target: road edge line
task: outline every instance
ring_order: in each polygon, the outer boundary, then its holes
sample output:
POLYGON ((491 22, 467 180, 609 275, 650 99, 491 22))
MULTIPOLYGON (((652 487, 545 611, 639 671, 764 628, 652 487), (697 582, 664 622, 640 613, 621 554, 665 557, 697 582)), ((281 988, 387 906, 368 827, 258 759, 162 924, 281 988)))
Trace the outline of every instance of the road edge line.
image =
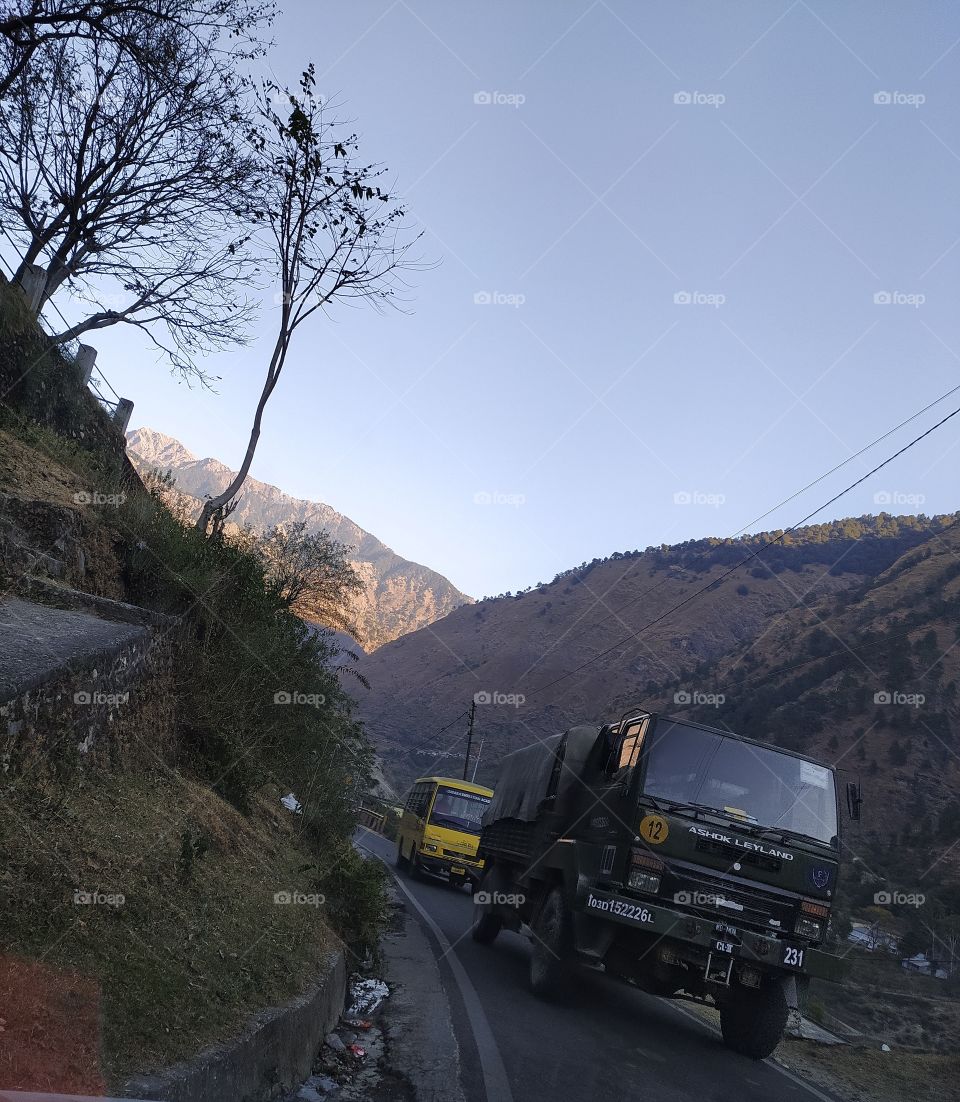
MULTIPOLYGON (((767 1058, 759 1061, 774 1069, 823 1102, 837 1102, 836 1097, 825 1094, 805 1080, 796 1075, 771 1058, 767 1058)), ((662 1000, 669 1004, 674 1010, 690 1020, 697 1023, 718 1037, 722 1037, 721 1031, 710 1023, 688 1010, 668 1000, 662 1000)))
POLYGON ((514 1102, 505 1066, 478 994, 446 936, 430 915, 397 876, 387 861, 379 854, 358 842, 359 847, 383 864, 388 873, 425 922, 437 940, 458 986, 478 1050, 485 1092, 488 1102, 514 1102))

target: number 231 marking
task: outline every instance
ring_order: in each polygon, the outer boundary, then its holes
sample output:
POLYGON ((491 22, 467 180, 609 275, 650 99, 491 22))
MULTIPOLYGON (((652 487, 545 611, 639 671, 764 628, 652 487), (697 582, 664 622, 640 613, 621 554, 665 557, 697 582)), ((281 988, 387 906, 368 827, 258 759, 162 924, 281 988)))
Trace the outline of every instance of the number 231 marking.
POLYGON ((804 950, 791 946, 786 946, 784 952, 783 964, 786 966, 801 968, 803 964, 804 950))

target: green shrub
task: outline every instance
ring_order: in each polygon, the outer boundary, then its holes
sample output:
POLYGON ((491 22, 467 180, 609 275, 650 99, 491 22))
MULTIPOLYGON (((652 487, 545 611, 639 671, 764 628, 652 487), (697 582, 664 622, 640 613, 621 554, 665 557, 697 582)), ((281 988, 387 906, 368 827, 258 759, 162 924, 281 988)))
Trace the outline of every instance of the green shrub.
POLYGON ((348 842, 336 854, 328 871, 320 876, 320 890, 324 895, 328 919, 354 953, 360 956, 373 949, 385 919, 387 906, 386 872, 381 862, 373 858, 365 858, 348 842))

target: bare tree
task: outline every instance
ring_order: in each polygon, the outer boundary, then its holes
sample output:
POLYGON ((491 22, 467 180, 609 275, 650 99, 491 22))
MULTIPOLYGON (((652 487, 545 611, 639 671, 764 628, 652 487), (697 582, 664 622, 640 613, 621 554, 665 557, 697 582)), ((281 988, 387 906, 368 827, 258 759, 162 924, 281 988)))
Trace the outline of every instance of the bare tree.
POLYGON ((37 298, 37 310, 68 281, 79 298, 95 305, 92 312, 57 336, 61 340, 121 322, 142 327, 182 372, 196 371, 196 356, 241 340, 253 305, 241 296, 251 270, 240 220, 246 211, 244 196, 253 177, 254 160, 243 144, 242 83, 222 68, 200 39, 164 28, 151 47, 157 64, 145 68, 114 40, 92 32, 86 39, 48 42, 30 70, 19 77, 8 99, 0 105, 0 221, 21 250, 17 281, 39 265, 45 278, 37 298))
POLYGON ((288 525, 275 525, 256 541, 254 549, 264 565, 269 587, 285 605, 302 618, 355 634, 356 630, 350 616, 348 600, 363 590, 363 583, 349 560, 350 548, 336 540, 325 530, 308 533, 304 522, 298 522, 288 525))
POLYGON ((312 64, 302 75, 298 94, 266 82, 258 96, 259 128, 251 139, 261 159, 263 187, 259 208, 253 212, 279 286, 277 333, 242 464, 224 492, 206 501, 197 526, 206 532, 213 515, 227 507, 245 481, 258 444, 265 407, 281 376, 294 334, 307 320, 336 300, 366 300, 381 307, 393 300, 403 271, 417 266, 409 252, 419 236, 404 229, 405 209, 380 182, 386 171, 380 165, 357 162, 358 135, 338 136, 341 124, 333 115, 333 109, 314 96, 315 76, 312 64))
POLYGON ((266 49, 259 36, 273 21, 277 10, 273 0, 0 0, 0 96, 4 96, 29 67, 38 52, 50 42, 93 37, 109 40, 147 69, 154 63, 151 45, 159 31, 187 34, 213 52, 223 49, 226 62, 237 56, 252 57, 266 49))

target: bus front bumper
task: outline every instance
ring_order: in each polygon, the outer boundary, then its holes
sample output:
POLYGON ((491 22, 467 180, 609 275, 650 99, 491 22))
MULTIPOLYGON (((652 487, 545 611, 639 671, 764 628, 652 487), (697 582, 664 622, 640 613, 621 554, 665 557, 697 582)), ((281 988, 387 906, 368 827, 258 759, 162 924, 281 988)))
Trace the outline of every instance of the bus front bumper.
POLYGON ((425 872, 452 880, 479 882, 483 869, 483 861, 474 857, 468 858, 437 854, 433 854, 420 850, 418 854, 418 861, 425 872))

